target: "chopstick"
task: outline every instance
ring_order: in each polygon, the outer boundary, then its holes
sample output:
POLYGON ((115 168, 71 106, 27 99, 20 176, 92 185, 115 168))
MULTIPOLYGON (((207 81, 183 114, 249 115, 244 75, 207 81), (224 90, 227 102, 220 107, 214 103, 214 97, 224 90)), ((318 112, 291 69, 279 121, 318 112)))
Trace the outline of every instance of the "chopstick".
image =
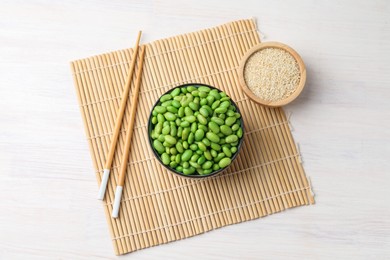
POLYGON ((141 82, 143 66, 145 52, 146 46, 141 46, 140 62, 139 67, 136 79, 135 87, 132 98, 131 105, 130 117, 128 123, 127 132, 125 142, 124 152, 122 158, 119 179, 117 187, 116 187, 114 204, 112 214, 113 219, 118 217, 118 216, 121 199, 123 188, 127 170, 130 147, 133 133, 136 113, 137 107, 139 90, 141 82))
POLYGON ((103 176, 99 190, 98 197, 99 200, 103 200, 105 193, 113 160, 115 150, 119 135, 123 117, 127 102, 130 89, 136 61, 137 59, 137 55, 139 47, 140 38, 141 38, 142 31, 139 31, 135 45, 135 49, 132 62, 129 71, 128 78, 127 76, 125 87, 122 96, 122 98, 115 124, 115 127, 110 146, 109 151, 104 168, 103 176))

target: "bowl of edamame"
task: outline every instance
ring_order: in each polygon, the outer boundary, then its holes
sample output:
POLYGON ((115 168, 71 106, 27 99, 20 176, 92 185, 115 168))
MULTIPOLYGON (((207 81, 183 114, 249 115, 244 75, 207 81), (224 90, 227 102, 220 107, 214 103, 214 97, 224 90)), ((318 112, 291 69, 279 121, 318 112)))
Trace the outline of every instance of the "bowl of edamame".
POLYGON ((181 176, 196 178, 208 177, 220 173, 229 167, 238 154, 242 145, 244 136, 244 125, 240 111, 235 102, 224 92, 212 86, 196 83, 192 83, 178 86, 170 90, 160 97, 152 108, 148 123, 148 139, 154 154, 160 163, 170 171, 181 176))

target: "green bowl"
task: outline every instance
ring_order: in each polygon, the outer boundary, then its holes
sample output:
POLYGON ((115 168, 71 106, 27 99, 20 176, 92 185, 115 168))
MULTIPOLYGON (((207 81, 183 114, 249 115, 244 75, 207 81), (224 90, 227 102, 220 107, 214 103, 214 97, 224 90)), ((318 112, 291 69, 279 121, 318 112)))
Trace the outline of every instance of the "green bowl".
MULTIPOLYGON (((171 172, 175 173, 175 174, 183 177, 192 178, 204 178, 214 176, 224 171, 230 167, 237 156, 241 150, 245 134, 244 123, 242 118, 242 114, 235 102, 231 98, 230 100, 232 104, 236 109, 237 112, 241 115, 240 120, 241 127, 243 131, 243 134, 239 141, 236 153, 232 156, 230 165, 226 167, 212 172, 206 175, 192 174, 194 175, 186 175, 172 168, 168 165, 164 165, 161 160, 160 156, 153 146, 153 140, 151 134, 153 126, 152 121, 152 116, 153 118, 152 112, 158 104, 160 100, 160 96, 154 105, 151 110, 148 121, 148 136, 149 144, 155 156, 160 163, 164 167, 171 172)), ((192 86, 197 87, 204 86, 221 91, 221 90, 212 86, 204 84, 198 83, 188 83, 190 84, 185 84, 177 86, 178 87, 173 88, 162 95, 168 94, 177 88, 187 87, 188 86, 192 86)))

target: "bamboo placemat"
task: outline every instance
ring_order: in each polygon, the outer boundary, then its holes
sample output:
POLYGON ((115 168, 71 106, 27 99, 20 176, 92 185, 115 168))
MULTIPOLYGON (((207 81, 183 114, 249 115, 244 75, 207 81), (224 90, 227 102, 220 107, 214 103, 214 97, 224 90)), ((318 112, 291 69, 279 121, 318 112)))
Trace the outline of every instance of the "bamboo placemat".
MULTIPOLYGON (((111 235, 115 253, 120 254, 185 238, 224 226, 258 218, 293 207, 315 203, 312 191, 301 164, 300 155, 291 135, 288 121, 282 108, 265 108, 250 101, 239 88, 237 70, 240 59, 248 49, 260 42, 255 22, 251 20, 240 20, 217 27, 157 41, 147 44, 143 76, 126 180, 118 219, 111 218, 112 205, 125 138, 130 102, 127 107, 104 203, 104 208, 111 235), (196 180, 179 177, 167 172, 154 157, 147 140, 147 122, 151 107, 164 92, 178 85, 192 82, 204 83, 215 86, 227 92, 237 103, 242 112, 246 130, 243 148, 236 160, 229 169, 220 175, 206 179, 196 180)), ((71 62, 71 66, 92 159, 96 170, 96 178, 100 184, 103 166, 107 154, 114 123, 133 50, 126 49, 71 62)))

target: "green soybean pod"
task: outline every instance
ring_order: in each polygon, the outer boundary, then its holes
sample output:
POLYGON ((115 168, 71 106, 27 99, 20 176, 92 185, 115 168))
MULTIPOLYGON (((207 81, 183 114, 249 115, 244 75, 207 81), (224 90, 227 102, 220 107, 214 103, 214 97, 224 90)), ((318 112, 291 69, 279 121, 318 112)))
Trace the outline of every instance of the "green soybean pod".
POLYGON ((166 135, 170 133, 170 126, 169 125, 165 125, 167 126, 163 127, 162 132, 163 135, 166 135))
POLYGON ((199 110, 199 113, 205 117, 207 118, 209 116, 209 112, 205 107, 201 107, 199 110))
POLYGON ((193 132, 190 132, 188 138, 188 140, 187 140, 190 145, 194 143, 194 141, 195 137, 193 132))
POLYGON ((203 91, 199 91, 199 96, 200 98, 204 98, 208 96, 208 94, 207 93, 203 91))
POLYGON ((177 96, 180 94, 180 88, 177 88, 172 91, 170 92, 172 93, 170 93, 172 97, 176 97, 177 96))
POLYGON ((184 163, 185 162, 189 161, 193 154, 193 151, 191 150, 186 150, 182 155, 181 159, 184 163))
POLYGON ((197 161, 200 156, 197 154, 193 154, 190 160, 190 161, 195 162, 197 161))
POLYGON ((221 98, 226 97, 228 95, 224 92, 220 92, 221 98))
POLYGON ((210 106, 214 103, 215 99, 214 97, 209 95, 209 96, 206 97, 209 107, 210 106))
POLYGON ((196 163, 198 162, 194 162, 190 161, 189 163, 192 167, 196 168, 200 168, 200 166, 196 163))
POLYGON ((161 154, 165 152, 165 148, 162 143, 158 140, 154 140, 153 142, 153 146, 158 153, 161 154))
POLYGON ((236 133, 237 137, 240 138, 244 135, 243 134, 242 128, 239 128, 236 133))
POLYGON ((184 151, 183 146, 181 142, 177 142, 175 148, 176 146, 176 150, 180 153, 183 153, 184 151))
POLYGON ((206 98, 202 98, 200 101, 200 105, 202 106, 207 104, 207 99, 206 98))
POLYGON ((190 123, 187 121, 182 121, 180 124, 181 127, 186 128, 190 126, 190 123))
POLYGON ((220 169, 220 168, 218 164, 214 164, 212 168, 214 172, 215 171, 216 171, 220 169))
POLYGON ((227 156, 222 152, 220 153, 218 153, 217 157, 214 158, 214 162, 218 163, 221 159, 225 158, 227 156))
POLYGON ((216 151, 212 149, 211 150, 210 152, 213 158, 214 158, 218 155, 217 151, 216 151))
POLYGON ((196 121, 196 117, 192 115, 184 117, 184 120, 190 123, 192 123, 196 121))
POLYGON ((231 151, 227 146, 223 146, 222 149, 223 153, 228 157, 231 157, 232 156, 232 152, 231 151))
POLYGON ((161 156, 161 159, 164 165, 169 165, 170 161, 170 158, 168 154, 167 153, 163 153, 161 156))
POLYGON ((212 104, 211 108, 214 110, 219 107, 220 103, 220 101, 218 100, 216 101, 212 104))
POLYGON ((221 150, 221 146, 219 144, 215 143, 212 142, 210 147, 212 147, 210 148, 216 151, 220 151, 221 150))
POLYGON ((176 96, 172 99, 178 101, 180 104, 181 99, 182 101, 183 96, 176 96))
POLYGON ((199 114, 198 113, 197 118, 199 123, 203 125, 206 125, 207 124, 207 120, 203 115, 199 114))
POLYGON ((197 147, 198 145, 198 147, 201 151, 205 152, 207 149, 206 145, 202 142, 198 142, 197 147))
POLYGON ((191 166, 192 167, 186 168, 183 169, 183 174, 188 175, 190 175, 194 173, 195 172, 195 168, 191 166))
POLYGON ((234 116, 238 119, 241 117, 240 113, 238 113, 236 112, 234 116))
POLYGON ((184 114, 187 116, 192 116, 194 113, 190 107, 185 107, 184 110, 184 114))
POLYGON ((183 128, 180 126, 177 128, 177 136, 180 138, 182 135, 183 128))
POLYGON ((189 145, 187 141, 184 141, 182 144, 184 149, 188 149, 189 147, 189 145))
POLYGON ((160 114, 165 113, 167 111, 166 107, 161 106, 157 106, 154 108, 154 112, 155 111, 160 114))
POLYGON ((200 157, 199 154, 193 154, 191 157, 190 161, 192 162, 196 162, 199 158, 200 157))
POLYGON ((176 171, 177 171, 182 173, 183 171, 183 167, 179 165, 179 166, 176 167, 176 171))
POLYGON ((193 102, 190 102, 189 105, 189 109, 190 107, 193 111, 197 111, 199 109, 199 105, 193 102))
POLYGON ((211 168, 213 164, 213 162, 211 161, 206 161, 204 164, 203 162, 202 169, 206 170, 211 168))
POLYGON ((216 123, 217 124, 221 126, 222 125, 225 123, 223 119, 217 117, 213 117, 212 116, 211 121, 216 123))
POLYGON ((189 162, 183 162, 183 166, 182 164, 183 168, 189 168, 189 162))
POLYGON ((227 109, 228 108, 223 107, 219 107, 213 111, 215 111, 215 113, 222 114, 226 113, 227 109))
POLYGON ((161 122, 157 123, 157 124, 154 130, 155 130, 155 134, 158 134, 158 136, 161 132, 163 127, 163 123, 161 122))
POLYGON ((171 168, 175 168, 178 164, 174 161, 171 161, 169 165, 171 168))
POLYGON ((220 114, 219 113, 218 118, 225 120, 226 116, 226 114, 220 114))
POLYGON ((232 146, 237 146, 238 145, 238 141, 231 143, 232 146))
POLYGON ((205 163, 206 159, 206 157, 204 156, 200 156, 197 161, 198 165, 203 165, 201 164, 205 163))
POLYGON ((211 173, 212 171, 212 169, 206 169, 205 171, 204 169, 202 175, 207 175, 211 173))
POLYGON ((176 122, 176 126, 180 126, 181 122, 181 119, 177 118, 176 117, 175 124, 176 122))
POLYGON ((166 152, 169 156, 170 152, 170 147, 169 149, 168 145, 164 145, 164 142, 163 144, 165 148, 165 154, 166 152))
POLYGON ((235 116, 235 112, 232 110, 228 110, 226 114, 228 117, 232 117, 235 116))
POLYGON ((197 123, 195 122, 194 121, 191 125, 191 132, 194 133, 196 132, 197 128, 197 123))
POLYGON ((162 114, 158 114, 157 117, 158 122, 161 123, 165 122, 165 119, 163 115, 162 114))
POLYGON ((234 146, 230 148, 230 149, 232 153, 232 154, 236 153, 238 149, 236 149, 238 148, 234 146))
POLYGON ((199 105, 200 101, 200 97, 195 97, 193 101, 195 104, 199 105))
POLYGON ((212 156, 210 152, 211 151, 205 151, 204 153, 204 157, 208 160, 210 160, 208 161, 212 160, 212 156))
MULTIPOLYGON (((221 102, 221 103, 219 107, 222 108, 226 108, 227 109, 230 105, 231 103, 228 101, 225 101, 221 102)), ((223 99, 219 100, 222 101, 222 100, 223 99)))
POLYGON ((183 129, 182 136, 182 140, 187 140, 188 137, 190 133, 190 128, 187 127, 183 129))
POLYGON ((151 121, 153 125, 154 123, 154 126, 157 122, 157 117, 155 116, 153 116, 151 121))
POLYGON ((170 112, 166 112, 165 114, 164 112, 164 116, 166 120, 171 121, 175 121, 176 119, 176 115, 170 112))
POLYGON ((160 134, 157 139, 159 140, 157 141, 164 142, 165 140, 165 135, 161 134, 160 134))
POLYGON ((206 138, 210 140, 211 142, 218 143, 220 141, 220 137, 214 133, 213 132, 210 132, 206 133, 206 138))
POLYGON ((203 105, 202 108, 204 108, 208 111, 209 115, 212 115, 213 113, 213 109, 208 105, 203 105))
POLYGON ((200 91, 205 92, 207 93, 211 91, 211 89, 209 87, 205 86, 201 86, 197 89, 200 91))
POLYGON ((163 128, 170 125, 170 122, 169 121, 165 121, 163 124, 163 128))
POLYGON ((194 116, 196 117, 200 114, 199 111, 195 111, 197 112, 194 112, 194 116))
POLYGON ((181 161, 181 154, 177 154, 175 158, 176 163, 178 163, 178 165, 181 161))
POLYGON ((186 87, 182 87, 181 90, 181 92, 185 94, 186 92, 187 94, 187 88, 186 87))
POLYGON ((166 101, 160 104, 162 105, 160 106, 167 107, 171 105, 173 100, 169 100, 167 101, 166 101))
POLYGON ((220 128, 221 132, 225 135, 229 135, 232 134, 233 131, 232 130, 229 126, 225 125, 224 125, 220 126, 220 128))
POLYGON ((237 119, 234 117, 229 117, 225 119, 225 123, 227 126, 231 126, 235 123, 237 119))
MULTIPOLYGON (((221 102, 225 101, 229 101, 231 99, 230 97, 226 96, 224 98, 223 96, 220 100, 221 102)), ((222 97, 222 94, 221 95, 222 97)), ((231 102, 229 102, 229 103, 230 103, 231 102)))
POLYGON ((177 129, 176 124, 171 124, 170 129, 170 135, 174 137, 176 137, 177 133, 177 129))
POLYGON ((202 139, 202 141, 206 146, 210 146, 211 144, 210 140, 206 139, 208 138, 203 138, 205 139, 202 139))
POLYGON ((172 95, 170 94, 166 94, 164 95, 160 98, 160 102, 164 102, 169 100, 172 99, 172 95))
POLYGON ((209 122, 208 126, 211 131, 216 134, 218 134, 220 132, 220 128, 218 124, 212 121, 210 122, 209 122))
POLYGON ((196 149, 196 153, 200 155, 204 154, 203 153, 203 150, 202 152, 199 148, 197 151, 196 149))
POLYGON ((198 145, 196 144, 192 144, 191 143, 190 148, 192 151, 197 151, 198 149, 198 145))
POLYGON ((170 135, 165 135, 165 142, 169 143, 170 144, 175 145, 177 142, 176 138, 175 138, 170 135))
POLYGON ((203 125, 199 124, 198 127, 198 129, 202 129, 205 133, 206 132, 208 131, 208 127, 205 125, 203 125))
POLYGON ((187 89, 188 92, 192 92, 196 90, 197 90, 197 88, 193 86, 188 86, 187 89))
POLYGON ((224 168, 228 166, 229 164, 230 166, 231 160, 230 158, 224 158, 220 160, 218 164, 220 168, 224 168))
POLYGON ((175 114, 176 113, 178 112, 178 108, 177 108, 173 106, 168 106, 167 108, 167 112, 168 111, 175 114))
POLYGON ((182 107, 181 106, 178 110, 178 115, 180 118, 184 117, 184 108, 182 107))
POLYGON ((201 141, 204 137, 205 133, 203 129, 197 129, 195 132, 195 141, 201 141))
POLYGON ((153 116, 157 116, 158 113, 154 110, 153 109, 152 114, 153 116))
POLYGON ((238 139, 237 135, 233 135, 235 134, 231 135, 230 135, 225 138, 226 143, 231 143, 233 145, 232 143, 234 143, 238 141, 238 139))
POLYGON ((238 123, 234 124, 231 128, 233 131, 237 131, 239 128, 240 127, 238 123))
POLYGON ((173 148, 170 148, 170 154, 175 155, 177 154, 177 149, 175 147, 171 147, 173 148))
POLYGON ((214 89, 209 92, 209 97, 210 95, 212 96, 216 99, 214 100, 219 100, 221 97, 220 92, 219 94, 218 90, 214 89))

